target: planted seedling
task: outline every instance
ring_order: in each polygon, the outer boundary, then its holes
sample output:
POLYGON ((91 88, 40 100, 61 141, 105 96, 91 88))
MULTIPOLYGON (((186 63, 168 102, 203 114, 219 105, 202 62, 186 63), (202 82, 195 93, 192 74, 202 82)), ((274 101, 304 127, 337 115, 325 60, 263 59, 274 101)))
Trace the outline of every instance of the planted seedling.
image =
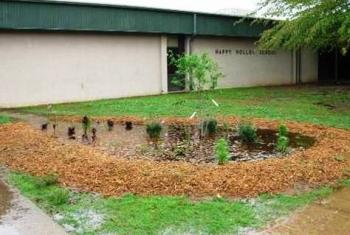
POLYGON ((222 138, 218 140, 215 146, 215 155, 219 165, 222 165, 226 163, 229 159, 230 152, 229 151, 229 145, 226 139, 222 138))
MULTIPOLYGON (((57 120, 57 116, 56 116, 52 105, 48 105, 47 110, 47 116, 48 122, 46 128, 47 129, 49 125, 49 123, 53 120, 52 126, 53 130, 53 136, 56 136, 57 120)), ((45 126, 42 126, 42 128, 44 127, 45 129, 45 126)))
POLYGON ((286 153, 288 149, 289 143, 289 138, 285 136, 279 136, 277 141, 276 150, 281 153, 286 153))
POLYGON ((257 130, 255 126, 250 123, 240 123, 238 126, 238 134, 242 141, 246 143, 255 143, 257 140, 257 130))
POLYGON ((41 125, 41 129, 42 131, 46 131, 48 128, 49 123, 45 123, 41 125))
POLYGON ((286 125, 282 124, 281 124, 278 129, 278 136, 283 136, 288 137, 289 131, 286 125))
POLYGON ((125 129, 128 130, 132 130, 133 126, 133 123, 131 121, 127 121, 125 124, 125 129))
POLYGON ((68 127, 68 131, 67 134, 69 139, 74 140, 76 139, 75 134, 76 134, 75 129, 75 127, 68 127))
POLYGON ((52 124, 53 130, 53 134, 55 137, 56 133, 57 124, 55 123, 52 124))
POLYGON ((160 123, 158 122, 153 122, 148 124, 147 123, 146 130, 147 134, 149 135, 150 139, 157 140, 160 138, 161 130, 162 132, 162 127, 160 123))
POLYGON ((278 135, 277 133, 278 138, 277 139, 276 150, 281 153, 286 153, 288 149, 289 143, 289 139, 288 137, 289 131, 286 125, 282 124, 278 127, 278 135))
POLYGON ((114 124, 113 120, 107 120, 108 131, 112 131, 114 126, 114 124))
POLYGON ((92 143, 95 143, 97 139, 97 129, 96 128, 92 128, 92 143))
POLYGON ((86 116, 85 115, 82 119, 82 124, 83 132, 82 139, 83 141, 87 141, 89 140, 88 135, 88 130, 90 129, 91 123, 90 119, 86 116))

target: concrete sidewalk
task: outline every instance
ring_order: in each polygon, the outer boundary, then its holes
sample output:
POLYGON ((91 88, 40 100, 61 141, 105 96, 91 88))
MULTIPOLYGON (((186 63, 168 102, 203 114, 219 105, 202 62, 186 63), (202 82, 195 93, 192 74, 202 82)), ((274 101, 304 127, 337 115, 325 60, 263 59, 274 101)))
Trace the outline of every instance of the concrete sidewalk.
POLYGON ((7 185, 0 181, 1 186, 0 189, 0 201, 3 213, 0 219, 0 235, 66 235, 68 234, 47 215, 35 205, 30 201, 19 194, 17 190, 13 189, 10 189, 7 185))

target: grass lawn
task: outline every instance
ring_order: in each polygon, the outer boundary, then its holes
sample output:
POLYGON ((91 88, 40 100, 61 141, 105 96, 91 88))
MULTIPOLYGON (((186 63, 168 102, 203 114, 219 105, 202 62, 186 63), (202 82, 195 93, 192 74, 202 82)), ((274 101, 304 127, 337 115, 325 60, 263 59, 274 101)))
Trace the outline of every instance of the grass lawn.
MULTIPOLYGON (((278 217, 286 215, 296 209, 321 198, 325 198, 334 191, 331 187, 325 186, 310 192, 294 196, 282 195, 263 195, 255 199, 230 201, 222 198, 200 201, 192 201, 185 197, 142 197, 129 195, 119 198, 110 197, 106 198, 91 194, 74 192, 56 185, 52 177, 40 178, 13 172, 9 176, 9 182, 18 188, 26 196, 35 202, 53 216, 63 226, 71 228, 74 234, 182 234, 187 232, 192 234, 233 234, 246 229, 255 229, 278 217)), ((348 186, 350 181, 345 182, 348 186)))
MULTIPOLYGON (((242 88, 218 90, 210 92, 210 96, 220 104, 218 108, 210 102, 207 105, 209 113, 220 115, 232 115, 246 117, 258 117, 281 120, 290 120, 314 123, 343 128, 350 128, 350 87, 332 87, 312 86, 290 87, 268 87, 242 88)), ((156 96, 104 100, 88 102, 56 105, 54 107, 55 112, 59 115, 79 115, 102 116, 117 116, 132 115, 144 117, 165 116, 182 116, 189 117, 194 111, 198 110, 199 102, 196 95, 192 93, 184 93, 180 94, 172 94, 156 96)), ((47 114, 47 106, 34 107, 22 108, 22 111, 40 114, 47 114)))
POLYGON ((12 120, 10 118, 6 116, 1 116, 0 114, 0 124, 3 124, 8 123, 12 120))

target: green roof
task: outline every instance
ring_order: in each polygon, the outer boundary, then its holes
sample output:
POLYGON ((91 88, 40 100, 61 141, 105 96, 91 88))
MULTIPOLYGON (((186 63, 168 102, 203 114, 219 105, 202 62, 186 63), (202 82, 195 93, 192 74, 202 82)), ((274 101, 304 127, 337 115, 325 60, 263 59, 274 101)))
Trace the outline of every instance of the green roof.
POLYGON ((57 31, 84 31, 107 32, 144 33, 175 34, 213 36, 250 37, 258 37, 267 26, 261 23, 256 23, 252 24, 253 18, 247 18, 242 21, 242 17, 203 13, 149 8, 82 3, 44 1, 26 0, 2 0, 0 3, 0 29, 7 30, 34 30, 57 31))

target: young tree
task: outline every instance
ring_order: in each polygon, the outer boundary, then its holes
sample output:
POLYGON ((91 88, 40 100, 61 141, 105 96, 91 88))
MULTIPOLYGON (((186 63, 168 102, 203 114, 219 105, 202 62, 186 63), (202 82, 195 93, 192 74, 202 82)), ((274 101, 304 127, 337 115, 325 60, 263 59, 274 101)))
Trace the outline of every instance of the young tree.
POLYGON ((272 17, 285 19, 276 22, 272 28, 265 31, 258 42, 259 46, 266 49, 276 49, 280 48, 287 49, 299 49, 303 47, 307 47, 317 50, 330 50, 336 48, 341 49, 342 53, 346 54, 350 44, 350 2, 347 0, 262 0, 258 11, 262 12, 265 17, 270 18, 272 17))
MULTIPOLYGON (((185 85, 192 91, 197 94, 199 102, 196 108, 195 112, 201 119, 209 118, 210 115, 208 107, 218 105, 215 101, 211 98, 210 93, 204 91, 208 90, 212 90, 216 88, 218 84, 218 80, 223 77, 223 74, 219 71, 219 67, 216 61, 210 57, 206 52, 202 54, 185 54, 178 57, 170 54, 171 63, 175 65, 177 70, 176 73, 178 79, 175 80, 175 84, 180 85, 185 85), (180 84, 184 82, 186 84, 180 84), (211 105, 208 103, 212 103, 211 105)), ((202 125, 201 128, 203 134, 207 128, 207 127, 202 125)), ((203 123, 209 123, 204 121, 203 119, 203 123)))
POLYGON ((185 54, 181 56, 177 57, 173 55, 170 55, 171 59, 171 63, 175 65, 177 70, 176 74, 178 78, 173 82, 180 85, 185 85, 192 91, 202 92, 202 91, 210 89, 214 89, 217 87, 218 81, 223 75, 219 70, 219 67, 215 60, 210 57, 207 53, 199 54, 192 53, 194 54, 185 54), (179 84, 184 82, 186 84, 179 84), (186 79, 180 79, 184 77, 186 79))
POLYGON ((175 65, 177 70, 176 73, 177 79, 174 80, 174 83, 178 85, 184 85, 190 89, 188 90, 195 92, 199 96, 201 106, 199 112, 200 114, 204 114, 205 105, 206 101, 211 100, 208 92, 203 92, 206 90, 213 90, 217 87, 219 79, 223 77, 223 74, 219 71, 219 67, 216 61, 210 57, 207 53, 199 54, 192 53, 194 54, 185 54, 177 57, 173 55, 170 55, 171 63, 175 65))

